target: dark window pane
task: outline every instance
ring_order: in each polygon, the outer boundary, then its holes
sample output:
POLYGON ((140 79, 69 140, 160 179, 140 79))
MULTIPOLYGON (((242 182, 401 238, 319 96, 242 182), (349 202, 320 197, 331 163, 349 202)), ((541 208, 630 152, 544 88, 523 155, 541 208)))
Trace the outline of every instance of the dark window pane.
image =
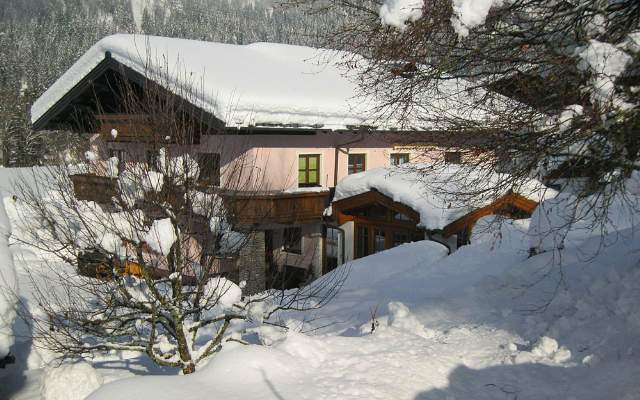
POLYGON ((445 163, 458 164, 462 163, 462 153, 460 152, 445 152, 445 163))
POLYGON ((198 158, 198 165, 200 172, 198 180, 201 182, 209 183, 215 185, 219 185, 220 181, 220 155, 216 153, 199 153, 198 158))
POLYGON ((369 255, 369 231, 368 227, 364 226, 358 226, 357 231, 357 236, 356 257, 363 257, 369 255))
POLYGON ((283 234, 283 250, 287 252, 299 254, 303 253, 302 252, 302 232, 300 227, 293 227, 289 228, 285 228, 283 234))
POLYGON ((125 165, 125 154, 124 150, 118 149, 109 149, 109 158, 116 157, 118 161, 118 174, 122 173, 124 169, 125 165))
POLYGON ((396 166, 404 164, 409 162, 409 154, 405 153, 394 153, 396 154, 391 154, 391 165, 396 166))
POLYGON ((146 155, 146 160, 150 170, 156 171, 158 168, 158 163, 159 155, 158 151, 154 150, 147 150, 146 155))
POLYGON ((374 234, 374 253, 376 253, 385 250, 385 231, 379 229, 375 229, 374 234))
POLYGON ((393 235, 393 247, 395 247, 404 243, 408 243, 409 241, 409 237, 408 233, 404 232, 395 232, 393 235))
POLYGON ((458 248, 469 244, 470 242, 470 236, 469 231, 465 229, 465 230, 462 231, 457 233, 457 243, 456 243, 458 248))
POLYGON ((348 174, 352 174, 365 171, 366 167, 365 160, 365 154, 349 154, 348 159, 348 174))

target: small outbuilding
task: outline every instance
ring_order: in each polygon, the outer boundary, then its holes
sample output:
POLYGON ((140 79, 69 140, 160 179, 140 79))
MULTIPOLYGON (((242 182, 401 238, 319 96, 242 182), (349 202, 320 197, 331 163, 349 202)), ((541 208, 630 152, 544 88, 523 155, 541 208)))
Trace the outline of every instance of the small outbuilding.
POLYGON ((423 173, 428 167, 423 165, 407 165, 398 167, 375 169, 349 176, 339 183, 331 207, 331 216, 345 233, 345 260, 358 258, 394 247, 407 242, 428 239, 443 243, 453 252, 461 246, 469 243, 474 226, 479 219, 488 215, 498 215, 518 219, 530 217, 540 201, 554 196, 558 193, 535 180, 528 180, 516 187, 499 192, 492 191, 485 196, 471 194, 483 192, 481 185, 488 187, 504 179, 505 175, 493 173, 481 177, 464 165, 452 165, 423 173))

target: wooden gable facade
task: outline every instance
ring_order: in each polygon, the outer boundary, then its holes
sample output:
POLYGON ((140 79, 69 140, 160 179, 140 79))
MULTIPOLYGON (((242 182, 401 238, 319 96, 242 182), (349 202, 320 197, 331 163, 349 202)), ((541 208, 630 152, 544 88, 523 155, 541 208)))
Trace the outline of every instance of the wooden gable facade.
POLYGON ((359 258, 395 247, 401 244, 428 238, 435 240, 438 236, 445 240, 436 240, 444 244, 455 234, 457 247, 468 244, 473 228, 479 219, 488 215, 499 215, 509 218, 517 219, 530 217, 539 203, 513 192, 508 193, 486 206, 474 210, 452 222, 440 230, 429 231, 419 227, 420 217, 417 211, 407 205, 397 202, 375 189, 367 192, 333 202, 332 209, 335 221, 339 226, 349 222, 354 222, 353 239, 353 252, 354 258, 359 258))
POLYGON ((401 245, 400 244, 423 239, 424 231, 417 227, 419 220, 419 215, 415 210, 384 195, 377 191, 373 190, 368 192, 333 202, 332 211, 339 225, 349 222, 354 222, 354 231, 353 250, 354 258, 359 258, 401 245))

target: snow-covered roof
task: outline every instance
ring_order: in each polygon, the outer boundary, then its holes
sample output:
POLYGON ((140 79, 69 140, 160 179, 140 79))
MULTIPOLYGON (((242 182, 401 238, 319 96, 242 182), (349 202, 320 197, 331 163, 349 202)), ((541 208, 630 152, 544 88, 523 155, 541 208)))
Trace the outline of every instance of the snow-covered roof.
MULTIPOLYGON (((91 48, 32 105, 31 112, 32 122, 36 122, 103 61, 108 53, 113 60, 147 77, 161 76, 159 84, 167 86, 169 90, 187 85, 195 98, 189 101, 231 126, 282 126, 321 127, 325 129, 342 129, 352 126, 377 126, 382 129, 402 127, 398 120, 388 113, 383 116, 371 114, 378 104, 372 97, 362 95, 356 79, 336 64, 345 55, 338 52, 299 46, 269 43, 257 43, 246 45, 236 45, 141 35, 119 34, 104 38, 91 48)), ((439 86, 438 91, 452 94, 446 104, 441 101, 433 110, 425 111, 431 118, 418 118, 421 122, 412 128, 432 128, 426 121, 441 113, 462 113, 462 107, 456 106, 456 96, 468 96, 468 82, 453 80, 439 86)), ((467 112, 481 119, 482 113, 476 110, 467 112)), ((436 104, 435 96, 430 95, 429 100, 436 104)))
MULTIPOLYGON (((473 196, 473 200, 457 198, 446 193, 472 194, 483 188, 478 187, 481 181, 488 189, 507 176, 502 174, 474 171, 459 165, 450 165, 433 170, 430 166, 422 164, 406 164, 398 167, 378 168, 348 176, 338 183, 333 201, 337 201, 365 193, 374 189, 395 201, 410 207, 420 215, 419 226, 432 230, 442 229, 459 218, 477 209, 490 204, 498 197, 507 193, 508 189, 504 189, 504 194, 492 192, 490 196, 473 196)), ((547 187, 537 180, 529 179, 511 190, 528 199, 538 202, 556 196, 558 192, 547 187)))

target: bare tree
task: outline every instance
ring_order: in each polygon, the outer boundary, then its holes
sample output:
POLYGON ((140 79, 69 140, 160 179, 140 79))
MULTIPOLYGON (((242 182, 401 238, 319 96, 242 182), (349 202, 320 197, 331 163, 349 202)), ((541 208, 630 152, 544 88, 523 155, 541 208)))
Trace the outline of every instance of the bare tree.
MULTIPOLYGON (((242 204, 247 204, 246 194, 260 192, 263 172, 254 167, 252 159, 241 154, 218 170, 219 160, 195 157, 192 146, 206 134, 218 133, 216 122, 194 107, 197 86, 185 79, 176 81, 161 73, 149 74, 142 88, 125 81, 114 83, 112 95, 120 113, 120 128, 102 133, 116 139, 125 135, 136 135, 147 153, 131 150, 110 158, 98 155, 99 149, 87 152, 88 163, 72 164, 63 161, 15 185, 22 234, 16 239, 52 256, 54 261, 42 272, 32 271, 32 282, 42 314, 29 316, 37 343, 65 357, 86 357, 99 352, 125 350, 143 353, 158 365, 181 368, 185 374, 193 372, 199 363, 216 353, 225 340, 241 340, 241 330, 253 324, 271 324, 287 329, 278 319, 280 312, 286 310, 307 310, 321 307, 340 287, 343 277, 335 274, 320 284, 289 291, 270 290, 258 293, 247 293, 243 282, 232 282, 238 256, 260 232, 237 223, 236 194, 244 194, 242 204)), ((221 154, 231 150, 220 141, 218 147, 209 151, 221 154)))
POLYGON ((466 177, 475 176, 480 184, 491 172, 509 172, 491 188, 471 182, 464 187, 482 187, 477 195, 486 195, 491 191, 500 192, 533 176, 541 179, 582 178, 583 186, 571 188, 578 199, 596 199, 593 207, 605 219, 607 204, 615 194, 624 193, 629 177, 640 169, 640 146, 638 104, 638 84, 640 8, 638 2, 589 0, 571 1, 513 0, 486 2, 487 8, 470 6, 471 1, 431 0, 408 2, 334 0, 291 0, 288 4, 321 13, 335 6, 348 10, 341 28, 326 34, 325 46, 347 51, 339 54, 339 62, 359 76, 363 93, 380 99, 379 115, 392 112, 402 115, 407 129, 426 127, 451 137, 451 151, 462 145, 471 155, 461 173, 466 177), (396 11, 405 17, 399 21, 387 20, 384 13, 403 4, 411 9, 396 11), (469 169, 480 170, 479 174, 468 174, 469 169), (475 11, 474 15, 465 14, 465 10, 475 11))

